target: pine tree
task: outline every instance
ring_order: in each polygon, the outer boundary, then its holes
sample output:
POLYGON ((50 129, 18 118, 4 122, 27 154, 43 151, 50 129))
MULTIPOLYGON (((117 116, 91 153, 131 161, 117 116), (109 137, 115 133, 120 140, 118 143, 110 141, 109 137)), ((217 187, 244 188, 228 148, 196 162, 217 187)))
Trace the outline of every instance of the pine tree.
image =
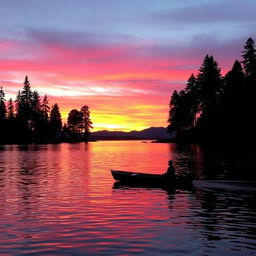
POLYGON ((244 126, 248 128, 242 132, 246 133, 250 136, 255 136, 256 124, 255 120, 256 106, 255 96, 256 92, 256 53, 254 39, 250 38, 246 41, 242 55, 243 59, 242 62, 246 78, 245 83, 245 97, 246 101, 242 103, 244 103, 246 109, 245 116, 245 121, 244 126))
POLYGON ((22 91, 18 91, 18 93, 16 99, 16 108, 17 130, 17 135, 21 142, 31 142, 33 139, 34 126, 33 115, 33 109, 32 105, 33 99, 33 93, 31 90, 30 83, 27 76, 25 78, 24 84, 22 91))
POLYGON ((21 108, 22 110, 21 103, 21 94, 20 90, 19 90, 16 97, 15 102, 15 106, 16 114, 18 118, 21 116, 21 108))
POLYGON ((25 78, 23 89, 21 92, 19 90, 16 101, 17 103, 17 117, 30 129, 31 129, 32 117, 33 109, 32 111, 33 93, 31 90, 30 83, 27 76, 25 78))
POLYGON ((12 99, 13 98, 10 98, 7 105, 7 112, 6 129, 5 136, 7 144, 8 143, 17 143, 18 140, 19 142, 19 136, 23 136, 25 134, 20 133, 20 127, 16 119, 15 113, 14 110, 14 105, 12 99))
POLYGON ((5 94, 1 85, 0 90, 0 121, 2 121, 6 119, 6 114, 7 112, 5 104, 5 94))
POLYGON ((175 90, 172 95, 171 98, 169 106, 170 108, 169 113, 169 117, 168 121, 169 125, 167 129, 167 130, 170 134, 174 131, 180 131, 185 129, 189 126, 187 116, 186 94, 184 90, 180 91, 179 93, 175 90))
POLYGON ((21 99, 22 103, 28 106, 29 107, 31 107, 33 97, 33 93, 30 86, 30 83, 27 76, 25 78, 23 89, 21 92, 21 99))
POLYGON ((54 104, 51 110, 50 115, 50 123, 51 131, 52 133, 56 133, 61 132, 62 126, 62 121, 61 116, 57 102, 56 104, 54 104))
POLYGON ((7 116, 8 120, 14 120, 15 118, 14 110, 14 106, 13 103, 12 98, 10 98, 8 103, 7 110, 7 116))
POLYGON ((31 108, 32 110, 32 120, 31 124, 34 136, 35 139, 40 140, 43 135, 44 131, 43 130, 43 117, 41 109, 41 102, 39 94, 36 90, 32 94, 31 108))
POLYGON ((222 88, 222 80, 220 70, 218 63, 214 60, 213 56, 206 55, 203 61, 202 65, 199 70, 199 73, 197 78, 201 96, 201 110, 202 112, 198 123, 203 132, 207 135, 212 135, 216 127, 218 106, 220 99, 220 95, 222 88))
POLYGON ((84 105, 83 107, 82 105, 81 111, 83 115, 83 124, 84 136, 85 140, 86 138, 87 140, 90 135, 90 131, 93 127, 92 124, 93 124, 90 118, 90 111, 88 106, 84 105))
POLYGON ((255 79, 256 73, 256 53, 254 40, 252 38, 248 38, 244 46, 244 50, 242 52, 242 58, 243 58, 242 62, 246 76, 249 77, 253 76, 255 79))
POLYGON ((31 105, 33 112, 38 113, 42 112, 41 111, 41 103, 39 93, 36 91, 35 90, 32 94, 31 105))
POLYGON ((45 95, 42 102, 41 107, 41 109, 43 117, 44 120, 47 121, 49 120, 49 115, 50 109, 47 95, 45 95))
POLYGON ((187 82, 187 85, 185 89, 186 97, 186 102, 188 110, 188 114, 189 114, 191 121, 191 125, 189 126, 195 127, 196 125, 196 123, 197 115, 200 110, 201 106, 201 94, 199 84, 193 73, 189 78, 187 82))
POLYGON ((168 121, 169 125, 167 131, 170 133, 175 130, 178 131, 186 131, 186 134, 190 130, 195 127, 196 123, 197 114, 200 108, 200 92, 198 84, 196 77, 193 74, 189 77, 186 88, 179 93, 176 91, 173 92, 169 106, 170 110, 169 111, 169 117, 168 121))
POLYGON ((226 75, 224 81, 225 86, 224 89, 223 96, 219 113, 220 118, 219 122, 221 126, 221 130, 227 135, 232 135, 241 133, 245 124, 247 118, 247 105, 246 100, 247 102, 245 91, 245 76, 240 62, 236 60, 231 70, 226 75))

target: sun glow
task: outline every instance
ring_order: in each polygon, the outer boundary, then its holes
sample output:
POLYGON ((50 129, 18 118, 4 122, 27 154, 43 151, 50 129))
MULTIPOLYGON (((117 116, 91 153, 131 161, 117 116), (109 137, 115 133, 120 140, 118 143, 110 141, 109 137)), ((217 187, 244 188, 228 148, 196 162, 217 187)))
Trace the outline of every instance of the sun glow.
POLYGON ((104 130, 117 131, 121 131, 142 130, 152 125, 147 124, 145 121, 134 118, 134 120, 133 120, 127 116, 121 115, 123 116, 117 115, 109 115, 109 117, 95 114, 94 116, 93 113, 91 117, 94 124, 93 125, 93 131, 104 130))
MULTIPOLYGON (((213 52, 220 56, 224 56, 222 66, 225 73, 233 62, 232 50, 237 49, 237 39, 228 43, 217 36, 204 35, 198 31, 192 37, 192 29, 186 39, 180 27, 175 31, 175 25, 171 34, 169 28, 165 31, 152 26, 145 26, 145 30, 138 30, 138 24, 131 30, 124 26, 111 26, 106 30, 107 22, 102 23, 105 33, 98 30, 100 26, 89 22, 90 29, 86 27, 86 23, 68 23, 70 30, 66 29, 67 25, 63 19, 64 29, 57 26, 61 25, 57 23, 55 29, 49 31, 43 23, 44 28, 33 29, 26 24, 27 16, 16 23, 17 31, 24 31, 22 39, 11 29, 3 29, 0 40, 0 83, 6 94, 7 102, 11 96, 15 100, 18 90, 22 89, 24 78, 28 74, 32 90, 37 90, 41 96, 47 95, 51 106, 58 103, 62 116, 63 123, 67 121, 68 113, 73 109, 79 109, 84 105, 88 105, 90 109, 94 130, 140 130, 152 126, 166 126, 168 117, 168 107, 172 91, 183 89, 189 76, 198 69, 204 54, 213 52)), ((218 28, 218 36, 228 33, 220 33, 218 28)), ((37 23, 44 19, 32 21, 37 23)), ((225 25, 220 28, 225 30, 225 25)), ((36 13, 39 17, 42 13, 36 13)), ((12 22, 18 21, 13 18, 12 22)), ((133 9, 131 17, 134 13, 133 9)))

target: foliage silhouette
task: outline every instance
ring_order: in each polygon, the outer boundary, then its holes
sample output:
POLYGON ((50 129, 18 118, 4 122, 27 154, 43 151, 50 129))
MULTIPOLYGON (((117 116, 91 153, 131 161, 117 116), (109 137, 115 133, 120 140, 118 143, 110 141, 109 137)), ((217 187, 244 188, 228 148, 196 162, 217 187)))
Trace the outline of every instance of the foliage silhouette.
POLYGON ((256 124, 254 118, 256 110, 256 102, 254 98, 256 93, 256 54, 255 45, 253 39, 249 38, 246 42, 242 54, 242 59, 241 63, 236 60, 231 70, 222 78, 221 71, 217 61, 212 56, 206 55, 199 70, 197 76, 191 75, 188 81, 186 88, 180 92, 174 91, 171 96, 167 131, 171 134, 175 131, 177 135, 177 139, 201 140, 229 140, 238 139, 256 142, 256 134, 255 136, 256 124))
POLYGON ((11 98, 6 105, 5 100, 5 94, 3 88, 0 86, 0 144, 7 143, 45 143, 69 141, 73 141, 72 136, 76 136, 76 141, 88 141, 92 125, 89 109, 87 106, 83 106, 80 112, 81 118, 81 130, 70 130, 65 126, 62 127, 62 120, 60 111, 57 102, 50 108, 47 96, 45 95, 42 101, 37 91, 32 91, 28 78, 26 75, 22 90, 17 93, 15 104, 11 98), (83 136, 80 136, 82 131, 83 136))
POLYGON ((89 107, 85 105, 81 108, 80 112, 76 109, 71 110, 68 117, 68 123, 67 130, 68 130, 72 140, 76 141, 77 140, 87 140, 90 134, 90 130, 92 127, 92 123, 90 119, 90 114, 89 107))

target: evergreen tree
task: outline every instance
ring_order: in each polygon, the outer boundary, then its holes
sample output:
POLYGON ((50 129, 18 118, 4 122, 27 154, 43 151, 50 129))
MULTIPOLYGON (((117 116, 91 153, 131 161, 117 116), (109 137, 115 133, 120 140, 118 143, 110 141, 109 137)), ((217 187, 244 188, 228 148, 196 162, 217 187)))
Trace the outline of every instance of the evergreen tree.
POLYGON ((226 75, 224 81, 225 85, 223 95, 221 106, 219 113, 219 117, 220 117, 219 121, 221 130, 225 133, 225 136, 229 134, 230 135, 235 136, 235 133, 238 133, 242 131, 246 121, 247 117, 246 100, 247 102, 245 91, 245 76, 240 62, 236 60, 231 70, 226 75))
POLYGON ((92 124, 93 124, 90 118, 90 111, 88 106, 84 105, 83 107, 82 105, 81 111, 83 115, 83 124, 84 138, 87 139, 88 139, 89 135, 90 135, 90 131, 93 127, 92 124))
POLYGON ((0 87, 0 144, 5 143, 6 139, 6 133, 8 130, 6 124, 7 126, 6 119, 6 113, 5 98, 5 94, 2 87, 0 87))
POLYGON ((43 118, 41 108, 41 102, 39 94, 36 90, 32 94, 31 109, 32 107, 32 127, 34 138, 37 140, 41 140, 41 138, 43 135, 43 118))
POLYGON ((22 114, 20 114, 21 112, 21 107, 22 109, 21 104, 21 94, 20 90, 19 90, 16 97, 15 101, 15 105, 16 115, 18 117, 22 114))
POLYGON ((2 121, 6 119, 6 114, 7 112, 5 104, 5 94, 1 85, 0 90, 0 121, 2 121))
POLYGON ((23 89, 20 93, 20 90, 18 93, 16 103, 17 101, 17 118, 21 120, 29 129, 31 129, 33 110, 32 111, 33 97, 33 93, 31 90, 30 83, 27 76, 25 78, 23 89))
POLYGON ((25 78, 23 89, 21 92, 21 102, 29 108, 30 106, 30 109, 32 104, 33 98, 33 93, 30 86, 30 83, 27 76, 25 78))
POLYGON ((18 91, 18 93, 16 97, 16 110, 17 130, 16 134, 18 142, 21 143, 25 142, 23 143, 31 142, 33 139, 33 130, 34 128, 33 117, 32 100, 33 94, 31 90, 27 75, 25 78, 24 85, 22 91, 18 91))
POLYGON ((179 131, 184 130, 189 127, 190 127, 191 123, 190 115, 188 115, 188 109, 186 99, 186 94, 184 90, 183 90, 179 93, 175 90, 172 95, 171 98, 169 106, 170 107, 169 116, 169 120, 168 118, 169 125, 167 129, 167 130, 170 134, 174 131, 179 131))
POLYGON ((16 98, 16 106, 17 130, 17 137, 18 137, 20 141, 19 140, 20 143, 27 142, 31 142, 33 139, 34 126, 33 115, 33 109, 32 105, 33 99, 33 93, 31 90, 30 83, 27 76, 25 78, 24 85, 22 91, 19 91, 16 98))
POLYGON ((46 95, 45 95, 39 108, 40 110, 40 118, 38 128, 38 140, 43 140, 48 141, 49 139, 50 132, 51 130, 49 118, 50 109, 48 99, 46 95))
POLYGON ((50 109, 47 96, 45 95, 42 101, 42 103, 38 91, 31 91, 30 83, 27 76, 25 78, 23 89, 18 91, 14 105, 11 97, 6 108, 5 101, 5 94, 2 87, 0 87, 0 143, 11 143, 52 142, 69 141, 73 138, 69 135, 72 133, 76 134, 76 140, 80 141, 88 138, 92 124, 90 117, 89 106, 83 106, 80 111, 76 110, 72 110, 69 115, 67 127, 66 123, 62 130, 62 123, 60 111, 57 103, 50 109))
POLYGON ((244 46, 244 50, 242 52, 242 58, 243 58, 242 62, 246 76, 249 77, 253 76, 255 79, 256 73, 256 53, 254 40, 252 38, 248 38, 244 46))
POLYGON ((171 96, 170 102, 169 105, 169 111, 168 124, 169 124, 167 128, 167 132, 171 134, 172 132, 180 129, 179 120, 181 117, 180 118, 178 114, 179 100, 179 95, 177 91, 175 90, 174 90, 171 96))
POLYGON ((16 119, 14 111, 14 105, 11 97, 8 102, 7 109, 7 114, 6 127, 7 127, 5 135, 7 143, 16 143, 21 140, 20 139, 19 137, 25 135, 21 133, 20 134, 20 129, 19 124, 16 119))
POLYGON ((14 108, 13 102, 11 97, 8 103, 7 110, 7 116, 8 120, 13 120, 15 119, 14 108))
POLYGON ((61 116, 57 102, 56 104, 54 104, 51 110, 50 115, 50 122, 51 132, 53 133, 57 133, 61 132, 62 126, 62 121, 61 116))
POLYGON ((255 99, 256 91, 256 53, 254 39, 250 38, 246 41, 242 55, 243 58, 242 62, 246 76, 245 87, 246 96, 245 94, 246 101, 244 103, 246 109, 245 118, 245 128, 247 125, 247 129, 244 132, 251 136, 255 136, 256 124, 254 120, 255 115, 256 111, 256 103, 255 99))
POLYGON ((32 94, 31 105, 33 112, 37 113, 37 114, 41 112, 41 103, 39 93, 36 91, 35 90, 32 94))
POLYGON ((47 95, 45 95, 42 102, 41 109, 43 117, 44 120, 47 121, 49 120, 49 115, 50 109, 47 95))
POLYGON ((170 108, 169 113, 169 117, 168 121, 169 125, 167 131, 170 133, 175 130, 179 131, 183 131, 191 129, 195 127, 197 114, 199 110, 200 106, 200 91, 196 77, 193 74, 189 77, 186 88, 179 93, 176 91, 173 92, 169 106, 170 108))
POLYGON ((195 127, 196 125, 196 123, 197 115, 200 110, 201 106, 200 101, 201 103, 201 94, 198 81, 197 80, 193 73, 189 78, 187 84, 186 89, 185 87, 186 99, 187 109, 190 120, 190 125, 188 126, 195 127))
POLYGON ((203 61, 202 65, 199 70, 198 78, 197 78, 201 96, 201 110, 202 112, 198 123, 203 132, 205 132, 205 135, 211 135, 216 127, 217 118, 218 104, 220 100, 220 95, 222 88, 222 80, 219 67, 217 63, 212 56, 207 55, 203 61))

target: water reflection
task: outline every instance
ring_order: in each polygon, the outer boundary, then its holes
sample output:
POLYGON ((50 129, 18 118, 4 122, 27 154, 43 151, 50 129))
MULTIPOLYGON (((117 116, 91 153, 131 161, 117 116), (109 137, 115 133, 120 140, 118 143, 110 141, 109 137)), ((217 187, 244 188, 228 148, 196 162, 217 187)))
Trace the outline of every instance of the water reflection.
MULTIPOLYGON (((242 190, 231 190, 218 187, 195 187, 191 190, 180 189, 170 190, 155 188, 132 187, 113 185, 114 181, 110 173, 110 169, 158 173, 164 172, 169 159, 173 159, 178 173, 186 169, 196 170, 198 177, 211 177, 211 170, 215 170, 214 177, 222 175, 230 157, 221 152, 213 158, 214 150, 207 150, 196 145, 156 144, 133 142, 116 142, 110 142, 45 145, 35 145, 21 146, 13 145, 1 146, 0 157, 0 215, 0 253, 4 255, 55 255, 59 254, 74 255, 171 255, 251 255, 255 252, 256 230, 256 218, 255 191, 246 187, 242 190)), ((246 157, 251 162, 252 153, 246 157)))
POLYGON ((198 211, 196 216, 198 220, 200 220, 199 226, 195 227, 200 230, 200 232, 204 238, 204 247, 207 248, 207 252, 214 253, 214 250, 218 250, 219 246, 222 246, 226 251, 227 255, 231 254, 234 255, 249 255, 250 250, 256 250, 255 237, 256 233, 255 218, 256 215, 255 210, 255 193, 251 194, 250 195, 227 191, 203 191, 197 190, 195 194, 201 206, 200 211, 198 211))
MULTIPOLYGON (((168 208, 169 213, 166 217, 169 221, 164 223, 175 231, 175 237, 171 234, 166 234, 165 241, 175 252, 175 248, 183 248, 183 253, 189 253, 189 255, 221 255, 225 252, 228 255, 250 255, 256 248, 256 244, 254 243, 256 231, 255 215, 255 205, 252 200, 255 196, 250 197, 237 195, 228 195, 227 192, 219 192, 219 193, 201 190, 191 191, 183 191, 179 190, 173 191, 153 188, 136 188, 128 186, 118 186, 113 189, 122 197, 126 194, 134 194, 135 196, 149 194, 146 198, 149 201, 148 204, 152 203, 157 194, 158 206, 163 213, 163 209, 158 205, 163 204, 168 208), (188 237, 193 237, 194 241, 188 237), (192 244, 187 244, 189 240, 192 244)), ((144 201, 139 201, 145 208, 145 212, 150 212, 152 222, 159 222, 158 229, 162 225, 157 214, 153 214, 156 208, 150 210, 146 207, 144 201)), ((178 256, 182 252, 178 250, 176 252, 178 256)), ((157 253, 164 253, 161 249, 157 253)), ((161 245, 164 249, 166 245, 161 245)))
POLYGON ((170 155, 175 162, 177 171, 180 172, 183 170, 194 171, 197 179, 215 179, 248 180, 252 179, 256 180, 256 174, 254 171, 256 168, 256 151, 254 147, 250 146, 225 146, 190 144, 170 144, 169 148, 170 152, 170 155))

